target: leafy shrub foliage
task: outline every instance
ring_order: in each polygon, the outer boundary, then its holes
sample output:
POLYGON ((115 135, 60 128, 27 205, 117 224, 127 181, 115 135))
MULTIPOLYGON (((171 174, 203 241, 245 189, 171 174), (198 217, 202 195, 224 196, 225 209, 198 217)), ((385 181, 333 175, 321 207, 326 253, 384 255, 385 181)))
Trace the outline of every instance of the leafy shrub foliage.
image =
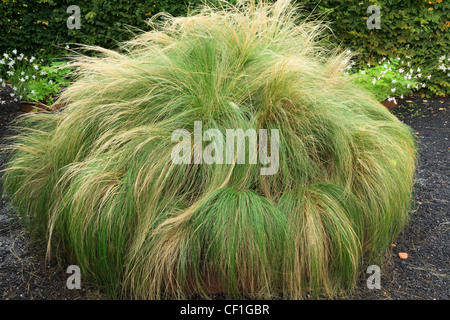
MULTIPOLYGON (((378 61, 384 57, 394 58, 400 56, 404 61, 410 55, 412 64, 422 68, 426 74, 431 74, 432 78, 423 92, 446 96, 450 91, 448 71, 443 73, 439 68, 439 57, 448 55, 450 39, 450 1, 436 0, 365 0, 361 1, 321 0, 300 0, 296 2, 306 11, 324 14, 331 23, 331 27, 336 37, 331 39, 360 52, 360 66, 364 66, 369 62, 378 61), (369 15, 366 9, 371 5, 378 5, 381 11, 381 29, 368 29, 366 22, 369 15)), ((149 29, 144 21, 159 12, 167 12, 172 15, 182 15, 187 12, 189 6, 193 8, 203 2, 199 0, 130 0, 118 0, 114 1, 104 0, 91 1, 83 0, 75 1, 81 10, 81 29, 69 30, 66 26, 66 21, 69 15, 66 11, 68 6, 75 3, 69 0, 0 0, 0 52, 9 51, 13 48, 30 55, 40 55, 36 50, 58 52, 57 46, 66 43, 80 43, 97 45, 109 48, 121 41, 131 39, 130 26, 145 30, 149 29)))
POLYGON ((431 79, 427 81, 427 87, 422 91, 439 95, 446 95, 450 93, 449 77, 450 69, 445 72, 441 72, 439 60, 442 56, 448 55, 450 39, 450 1, 440 0, 369 0, 357 1, 323 0, 319 2, 315 0, 301 0, 297 2, 307 11, 313 11, 324 14, 331 23, 331 28, 338 41, 347 47, 351 47, 360 53, 360 67, 364 67, 367 63, 379 61, 384 58, 389 57, 394 58, 399 57, 403 60, 410 60, 411 64, 422 69, 424 74, 432 75, 431 79), (369 29, 365 22, 371 14, 367 14, 367 8, 371 5, 376 5, 380 7, 381 17, 381 29, 369 29))
POLYGON ((169 12, 174 15, 183 14, 187 11, 189 0, 146 0, 142 1, 136 0, 118 0, 114 1, 104 0, 91 1, 87 0, 0 0, 0 39, 0 52, 5 52, 15 48, 20 52, 37 55, 36 49, 40 49, 43 52, 59 52, 58 47, 66 43, 79 43, 97 45, 109 48, 121 41, 130 39, 132 35, 128 26, 144 29, 148 29, 146 22, 151 16, 161 11, 169 12), (66 12, 67 8, 75 3, 81 9, 81 29, 68 29, 66 23, 71 14, 66 12))

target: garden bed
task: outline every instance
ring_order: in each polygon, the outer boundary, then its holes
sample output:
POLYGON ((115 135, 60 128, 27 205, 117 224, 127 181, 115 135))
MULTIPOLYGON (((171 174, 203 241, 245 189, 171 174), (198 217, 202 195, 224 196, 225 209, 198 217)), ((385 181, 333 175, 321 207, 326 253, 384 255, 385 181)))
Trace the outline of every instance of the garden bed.
MULTIPOLYGON (((362 273, 355 293, 349 298, 359 300, 398 299, 442 299, 446 300, 450 298, 450 287, 448 279, 449 270, 448 261, 450 254, 447 244, 449 240, 449 195, 448 179, 450 175, 449 156, 450 149, 448 124, 449 116, 450 98, 434 98, 424 99, 416 97, 399 101, 399 107, 391 110, 401 120, 411 126, 420 140, 420 159, 415 192, 415 209, 408 226, 389 250, 385 265, 381 266, 381 290, 369 290, 366 286, 367 273, 362 273), (398 252, 406 252, 410 256, 404 260, 398 257, 398 252)), ((13 210, 3 197, 0 204, 0 277, 1 299, 101 299, 103 295, 82 282, 82 290, 69 290, 66 286, 67 275, 65 270, 71 263, 67 261, 52 261, 44 263, 44 245, 32 243, 19 218, 13 215, 13 210)), ((10 100, 6 104, 0 105, 0 135, 3 139, 7 135, 6 126, 14 117, 21 113, 19 104, 10 100)), ((7 99, 8 93, 4 89, 0 93, 7 99)))

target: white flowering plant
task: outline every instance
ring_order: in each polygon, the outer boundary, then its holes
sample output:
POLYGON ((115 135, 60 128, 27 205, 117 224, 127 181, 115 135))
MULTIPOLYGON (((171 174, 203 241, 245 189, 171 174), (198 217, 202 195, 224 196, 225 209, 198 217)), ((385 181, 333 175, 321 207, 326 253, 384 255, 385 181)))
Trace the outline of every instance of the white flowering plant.
MULTIPOLYGON (((56 96, 62 88, 70 83, 68 76, 72 70, 66 62, 61 61, 53 62, 46 65, 43 59, 39 59, 33 56, 28 57, 21 53, 19 54, 16 49, 11 51, 3 53, 0 57, 0 89, 9 86, 14 90, 10 93, 11 97, 14 101, 31 102, 38 102, 49 105, 53 103, 56 96)), ((0 104, 4 104, 6 101, 0 101, 0 104)))
POLYGON ((71 69, 66 62, 54 62, 47 66, 42 66, 40 73, 41 77, 35 80, 30 82, 28 87, 29 91, 28 98, 34 101, 38 101, 50 104, 54 102, 54 98, 58 95, 62 88, 70 84, 68 77, 71 71, 71 69))
POLYGON ((354 82, 364 87, 373 93, 379 101, 389 100, 397 104, 397 99, 414 93, 426 87, 426 80, 431 78, 431 75, 423 75, 420 68, 413 68, 409 61, 398 58, 384 58, 373 65, 368 62, 367 67, 351 72, 351 64, 348 65, 347 70, 343 75, 351 75, 354 82))
POLYGON ((447 57, 447 59, 445 55, 440 57, 439 56, 438 63, 438 69, 442 71, 443 73, 447 73, 447 76, 450 77, 450 57, 447 57))

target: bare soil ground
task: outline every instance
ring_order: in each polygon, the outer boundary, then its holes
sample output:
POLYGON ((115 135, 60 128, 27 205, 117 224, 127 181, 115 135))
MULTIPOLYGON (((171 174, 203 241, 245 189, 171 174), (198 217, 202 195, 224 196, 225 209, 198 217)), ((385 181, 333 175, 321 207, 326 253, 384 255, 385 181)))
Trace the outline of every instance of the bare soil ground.
POLYGON ((449 280, 450 264, 449 232, 450 228, 450 190, 449 185, 450 169, 449 112, 450 98, 435 98, 423 99, 419 97, 415 97, 399 101, 400 106, 391 110, 399 119, 413 128, 419 140, 420 154, 419 166, 415 186, 415 209, 411 216, 410 223, 390 249, 385 265, 381 267, 381 290, 368 290, 366 284, 367 274, 362 274, 358 290, 352 299, 383 299, 406 300, 410 299, 431 300, 448 300, 450 296, 450 284, 449 280), (399 252, 406 252, 409 257, 404 260, 399 258, 399 252))

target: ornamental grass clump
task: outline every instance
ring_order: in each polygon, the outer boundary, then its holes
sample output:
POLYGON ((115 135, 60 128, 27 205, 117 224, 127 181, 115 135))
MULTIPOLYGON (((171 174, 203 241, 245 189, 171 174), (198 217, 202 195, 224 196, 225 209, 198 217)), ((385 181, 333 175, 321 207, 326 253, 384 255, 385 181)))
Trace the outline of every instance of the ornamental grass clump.
MULTIPOLYGON (((81 268, 83 277, 99 284, 112 296, 144 299, 185 298, 195 293, 205 296, 216 289, 230 297, 289 298, 338 294, 352 289, 365 259, 372 261, 381 255, 404 227, 408 219, 416 160, 416 146, 410 129, 387 111, 372 95, 342 75, 348 54, 327 49, 319 42, 326 26, 318 22, 304 21, 288 1, 281 0, 272 5, 248 3, 235 6, 205 7, 187 17, 177 18, 166 16, 153 20, 154 31, 141 34, 115 51, 92 47, 101 57, 78 57, 75 62, 78 73, 75 81, 62 95, 63 108, 61 112, 30 114, 18 119, 20 130, 9 149, 11 156, 3 175, 4 189, 34 231, 48 240, 48 253, 66 253, 81 268), (179 129, 194 132, 194 123, 200 121, 204 129, 216 129, 223 133, 230 129, 279 129, 279 166, 276 174, 260 175, 261 163, 173 163, 171 154, 180 141, 173 141, 172 134, 179 129)), ((202 140, 203 149, 217 142, 202 140)))

